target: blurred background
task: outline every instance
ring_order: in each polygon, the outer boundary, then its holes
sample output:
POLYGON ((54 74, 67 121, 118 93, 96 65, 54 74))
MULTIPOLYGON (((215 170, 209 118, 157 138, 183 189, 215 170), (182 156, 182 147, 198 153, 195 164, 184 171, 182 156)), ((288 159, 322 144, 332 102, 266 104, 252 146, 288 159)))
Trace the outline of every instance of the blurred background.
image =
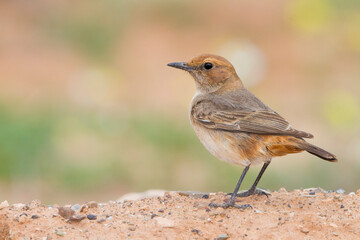
MULTIPOLYGON (((115 200, 124 193, 152 189, 214 191, 232 192, 242 171, 241 167, 221 162, 209 154, 197 139, 188 121, 189 104, 195 91, 193 80, 187 73, 167 67, 167 62, 186 61, 199 54, 210 53, 221 55, 231 61, 248 89, 288 120, 296 128, 313 133, 315 137, 311 142, 337 155, 340 163, 333 164, 304 153, 274 159, 258 186, 272 190, 316 187, 354 191, 360 187, 360 4, 357 0, 300 0, 246 1, 230 0, 218 1, 162 0, 124 1, 120 0, 84 1, 13 0, 0 2, 0 201, 25 202, 37 198, 46 203, 65 203, 115 200)), ((258 165, 250 169, 242 189, 250 187, 260 169, 258 165)))

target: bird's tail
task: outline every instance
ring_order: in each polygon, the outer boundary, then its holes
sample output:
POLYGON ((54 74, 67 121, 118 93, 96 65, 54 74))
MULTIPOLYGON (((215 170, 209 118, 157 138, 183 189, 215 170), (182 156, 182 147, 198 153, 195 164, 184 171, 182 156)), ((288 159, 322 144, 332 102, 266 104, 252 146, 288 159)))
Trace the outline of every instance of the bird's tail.
POLYGON ((318 157, 331 162, 336 162, 338 161, 336 156, 320 148, 305 141, 304 140, 301 144, 301 148, 306 151, 318 157))

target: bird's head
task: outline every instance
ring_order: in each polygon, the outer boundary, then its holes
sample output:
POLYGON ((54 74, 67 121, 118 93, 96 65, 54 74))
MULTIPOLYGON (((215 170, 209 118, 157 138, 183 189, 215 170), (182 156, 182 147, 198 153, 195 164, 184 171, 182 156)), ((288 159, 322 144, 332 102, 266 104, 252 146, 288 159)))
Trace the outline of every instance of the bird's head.
POLYGON ((196 84, 197 90, 204 93, 208 93, 217 91, 221 89, 227 90, 231 90, 243 87, 242 83, 237 75, 235 70, 231 63, 224 58, 216 55, 207 54, 203 54, 192 59, 188 62, 179 62, 169 63, 168 66, 181 69, 186 71, 190 73, 193 77, 196 84))

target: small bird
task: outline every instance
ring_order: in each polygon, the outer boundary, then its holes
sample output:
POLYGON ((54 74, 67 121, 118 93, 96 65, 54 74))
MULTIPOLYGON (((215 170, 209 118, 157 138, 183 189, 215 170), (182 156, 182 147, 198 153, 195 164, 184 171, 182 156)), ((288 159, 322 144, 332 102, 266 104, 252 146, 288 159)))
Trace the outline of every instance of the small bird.
POLYGON ((195 79, 196 92, 192 100, 190 110, 190 121, 193 128, 200 141, 211 154, 223 161, 237 165, 242 165, 244 169, 234 191, 231 195, 230 200, 222 204, 211 203, 210 207, 221 207, 225 208, 232 207, 243 209, 251 207, 249 204, 235 205, 236 196, 245 197, 255 194, 267 194, 256 187, 259 181, 273 157, 306 151, 318 157, 331 162, 337 162, 336 156, 324 150, 305 141, 304 138, 313 138, 312 134, 294 129, 284 118, 270 108, 245 88, 231 63, 222 57, 210 54, 203 54, 187 62, 179 62, 169 63, 168 66, 185 70, 195 79), (250 166, 262 163, 264 164, 254 183, 248 191, 238 194, 240 186, 250 166))

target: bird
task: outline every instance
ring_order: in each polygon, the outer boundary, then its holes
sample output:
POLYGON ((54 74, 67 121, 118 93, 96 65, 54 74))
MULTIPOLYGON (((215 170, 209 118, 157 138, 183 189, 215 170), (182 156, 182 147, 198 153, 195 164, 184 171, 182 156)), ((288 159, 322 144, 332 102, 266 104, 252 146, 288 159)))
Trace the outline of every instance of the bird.
POLYGON ((223 161, 236 165, 242 165, 244 169, 229 200, 221 204, 211 203, 209 207, 235 208, 244 209, 252 206, 249 204, 235 205, 236 196, 245 197, 255 194, 268 194, 256 187, 261 178, 271 161, 273 157, 283 156, 289 154, 305 151, 327 161, 337 162, 336 156, 306 141, 305 138, 313 138, 312 134, 293 128, 283 117, 266 105, 258 98, 245 88, 231 63, 223 57, 212 54, 203 54, 185 62, 173 62, 166 65, 186 71, 195 79, 196 91, 190 106, 190 122, 199 140, 211 154, 223 161), (241 184, 250 167, 262 163, 263 165, 253 185, 246 192, 238 193, 241 184))

